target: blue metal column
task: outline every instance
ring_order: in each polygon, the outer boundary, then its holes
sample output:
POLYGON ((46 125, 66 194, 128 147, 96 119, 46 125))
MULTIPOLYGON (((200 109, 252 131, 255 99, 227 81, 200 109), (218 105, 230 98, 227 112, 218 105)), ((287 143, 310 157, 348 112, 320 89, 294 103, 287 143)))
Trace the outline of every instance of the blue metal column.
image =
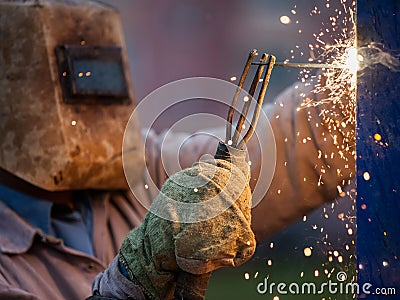
MULTIPOLYGON (((372 295, 365 295, 366 299, 400 299, 400 146, 400 72, 395 72, 393 67, 388 67, 381 64, 375 64, 364 70, 358 79, 357 112, 357 215, 358 230, 357 247, 358 268, 359 276, 358 281, 361 288, 363 283, 369 283, 373 285, 368 289, 372 295), (377 287, 396 287, 396 296, 386 297, 378 296, 376 292, 377 287)), ((380 43, 384 51, 393 55, 400 50, 400 0, 358 0, 357 7, 357 15, 358 45, 359 49, 371 43, 380 43)), ((366 57, 364 63, 373 62, 372 57, 366 57)), ((385 58, 376 56, 381 61, 385 58)))

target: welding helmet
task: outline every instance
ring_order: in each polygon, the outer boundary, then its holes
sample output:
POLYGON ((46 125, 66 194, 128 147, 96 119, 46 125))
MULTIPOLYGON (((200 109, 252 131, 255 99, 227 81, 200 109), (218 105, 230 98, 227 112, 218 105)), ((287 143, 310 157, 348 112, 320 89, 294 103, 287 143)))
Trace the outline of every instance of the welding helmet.
MULTIPOLYGON (((122 141, 126 124, 134 108, 133 95, 119 14, 112 8, 93 1, 67 0, 38 0, 34 1, 18 0, 0 1, 0 167, 38 187, 50 191, 80 189, 121 189, 127 187, 122 165, 122 141)), ((132 130, 129 138, 132 145, 126 154, 139 175, 144 164, 140 133, 137 123, 135 123, 137 130, 132 130)))

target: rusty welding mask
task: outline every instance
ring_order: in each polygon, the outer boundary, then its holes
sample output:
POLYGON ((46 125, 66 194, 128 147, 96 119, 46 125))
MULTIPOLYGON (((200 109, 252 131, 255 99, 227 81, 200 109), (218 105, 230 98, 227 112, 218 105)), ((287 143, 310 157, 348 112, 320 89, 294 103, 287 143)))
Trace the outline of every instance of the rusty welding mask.
MULTIPOLYGON (((122 166, 122 140, 126 124, 134 108, 133 96, 119 15, 114 9, 96 2, 75 0, 39 0, 33 1, 0 1, 0 167, 38 187, 51 191, 78 189, 119 189, 127 187, 122 166)), ((143 166, 142 142, 138 125, 131 138, 132 146, 126 155, 130 156, 129 160, 137 166, 137 174, 140 174, 143 166)))

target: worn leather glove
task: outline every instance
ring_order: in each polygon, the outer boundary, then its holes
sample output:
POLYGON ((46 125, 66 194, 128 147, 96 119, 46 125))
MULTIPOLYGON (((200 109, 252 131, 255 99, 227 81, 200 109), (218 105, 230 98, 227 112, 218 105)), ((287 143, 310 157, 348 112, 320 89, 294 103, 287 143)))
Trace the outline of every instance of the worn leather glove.
POLYGON ((232 148, 224 144, 220 143, 215 160, 203 161, 196 163, 190 168, 180 171, 172 176, 166 181, 141 225, 130 232, 123 242, 119 255, 119 261, 127 271, 131 280, 141 287, 147 298, 154 299, 172 299, 176 287, 187 291, 180 293, 175 293, 175 297, 202 298, 211 271, 224 266, 237 266, 248 260, 253 255, 255 248, 255 237, 250 227, 251 219, 250 211, 251 205, 251 193, 249 185, 249 167, 246 161, 246 155, 245 151, 232 148), (194 204, 195 209, 185 210, 176 205, 172 205, 168 199, 174 200, 183 205, 188 204, 194 204), (163 217, 166 213, 168 218, 162 218, 152 212, 163 209, 163 217), (203 183, 193 187, 194 182, 203 183), (180 276, 187 273, 190 276, 180 276))

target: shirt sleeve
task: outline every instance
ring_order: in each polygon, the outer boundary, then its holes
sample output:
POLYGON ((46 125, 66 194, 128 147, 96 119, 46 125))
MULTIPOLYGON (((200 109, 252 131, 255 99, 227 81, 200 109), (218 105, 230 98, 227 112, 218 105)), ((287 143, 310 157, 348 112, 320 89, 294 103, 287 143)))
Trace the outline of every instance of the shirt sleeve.
POLYGON ((141 290, 138 285, 131 281, 122 274, 119 269, 118 262, 118 257, 117 255, 110 264, 107 269, 97 275, 93 283, 92 289, 93 295, 100 295, 103 297, 108 297, 114 299, 130 299, 145 300, 146 298, 141 290))
POLYGON ((11 299, 32 300, 39 300, 39 298, 32 294, 21 289, 14 287, 11 286, 5 282, 1 276, 0 277, 0 299, 11 299))
MULTIPOLYGON (((330 103, 307 107, 300 107, 305 95, 309 92, 309 97, 313 97, 308 88, 300 84, 295 84, 287 89, 277 98, 275 103, 268 104, 263 107, 272 128, 272 134, 267 131, 262 138, 252 137, 247 146, 251 163, 251 186, 271 184, 266 193, 252 196, 257 204, 252 211, 252 226, 258 240, 264 240, 283 228, 324 203, 332 201, 342 194, 342 187, 348 185, 355 171, 355 143, 347 145, 343 150, 344 136, 354 130, 354 124, 340 130, 333 130, 331 125, 322 117, 322 112, 329 111, 334 113, 338 123, 344 117, 340 110, 330 103), (260 171, 262 166, 275 172, 265 172, 272 175, 270 179, 260 171)), ((147 164, 151 177, 156 179, 160 187, 168 176, 184 168, 189 167, 204 154, 214 155, 218 144, 218 140, 224 138, 226 129, 221 127, 207 130, 208 134, 199 133, 193 134, 184 133, 162 134, 158 135, 151 131, 146 140, 146 150, 147 164)))
MULTIPOLYGON (((276 166, 270 187, 260 203, 252 210, 253 220, 253 228, 258 239, 266 239, 287 225, 297 220, 312 210, 327 202, 331 202, 343 195, 344 186, 350 185, 350 180, 355 174, 355 140, 354 136, 355 124, 351 123, 344 128, 341 122, 347 117, 343 115, 340 107, 336 107, 332 102, 320 103, 315 106, 301 106, 304 96, 312 99, 317 96, 300 84, 295 84, 280 95, 274 104, 266 105, 265 110, 273 130, 276 147, 276 166), (324 113, 333 117, 329 120, 324 117, 324 113), (333 127, 332 122, 336 123, 333 127)), ((256 178, 260 161, 257 161, 253 170, 256 178)), ((265 143, 262 148, 269 147, 265 143)), ((265 159, 269 159, 265 155, 261 155, 265 159)), ((262 182, 263 178, 256 179, 262 182)))

